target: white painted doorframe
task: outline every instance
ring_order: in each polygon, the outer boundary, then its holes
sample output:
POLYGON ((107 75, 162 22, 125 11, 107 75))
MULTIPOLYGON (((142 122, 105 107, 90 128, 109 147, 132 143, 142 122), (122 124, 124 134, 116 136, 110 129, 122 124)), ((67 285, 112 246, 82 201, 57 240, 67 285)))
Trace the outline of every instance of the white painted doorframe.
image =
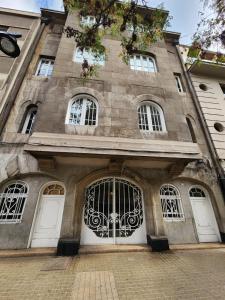
POLYGON ((34 225, 34 229, 32 235, 31 243, 31 247, 56 247, 59 239, 60 235, 61 226, 65 199, 65 195, 42 195, 40 201, 39 207, 34 225))
POLYGON ((199 242, 217 242, 221 241, 220 235, 217 222, 215 216, 211 201, 209 197, 207 191, 203 190, 206 196, 207 197, 190 197, 190 200, 194 217, 196 229, 198 236, 199 242))

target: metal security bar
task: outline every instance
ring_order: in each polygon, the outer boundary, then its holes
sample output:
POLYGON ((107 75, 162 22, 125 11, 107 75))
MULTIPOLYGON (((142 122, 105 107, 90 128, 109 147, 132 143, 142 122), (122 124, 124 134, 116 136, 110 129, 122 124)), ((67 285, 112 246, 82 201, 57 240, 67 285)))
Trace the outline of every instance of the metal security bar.
POLYGON ((158 110, 154 105, 148 104, 144 104, 140 106, 138 110, 139 120, 139 128, 144 131, 163 131, 161 116, 160 112, 158 110))
POLYGON ((97 107, 94 101, 88 98, 80 98, 73 101, 70 110, 69 124, 78 125, 96 125, 97 121, 97 107))
POLYGON ((86 201, 84 211, 84 222, 99 238, 107 238, 128 237, 132 235, 136 229, 142 225, 143 221, 142 194, 139 188, 127 181, 119 178, 106 178, 95 183, 88 188, 86 192, 86 201))
POLYGON ((5 188, 4 192, 0 195, 0 223, 17 223, 21 221, 24 209, 27 196, 28 189, 26 184, 21 182, 17 182, 12 184, 11 184, 5 188))
POLYGON ((160 190, 161 203, 163 216, 164 219, 172 221, 180 221, 184 219, 184 214, 183 210, 180 196, 179 192, 174 186, 170 185, 163 185, 160 190))

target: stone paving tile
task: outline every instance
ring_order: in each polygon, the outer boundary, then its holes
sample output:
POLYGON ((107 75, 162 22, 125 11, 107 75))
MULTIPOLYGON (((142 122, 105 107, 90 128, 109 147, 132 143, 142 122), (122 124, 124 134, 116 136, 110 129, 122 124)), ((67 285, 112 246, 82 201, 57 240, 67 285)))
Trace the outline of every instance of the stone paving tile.
POLYGON ((73 300, 111 300, 115 299, 126 300, 138 300, 165 299, 169 300, 202 299, 225 299, 225 251, 215 250, 203 250, 173 251, 165 253, 138 252, 95 254, 81 255, 72 259, 70 265, 64 270, 58 270, 42 271, 45 267, 54 263, 54 257, 48 257, 6 258, 0 259, 0 300, 54 300, 58 299, 73 300))

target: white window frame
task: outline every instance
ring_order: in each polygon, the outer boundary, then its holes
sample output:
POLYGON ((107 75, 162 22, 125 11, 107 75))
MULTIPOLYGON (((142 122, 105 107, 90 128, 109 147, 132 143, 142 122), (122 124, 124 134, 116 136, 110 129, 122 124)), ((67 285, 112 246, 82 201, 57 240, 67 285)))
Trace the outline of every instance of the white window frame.
POLYGON ((148 73, 155 73, 157 72, 157 68, 155 60, 152 56, 148 55, 137 54, 133 54, 130 58, 129 62, 131 70, 138 71, 140 71, 148 73), (146 61, 147 63, 147 64, 145 63, 146 61), (150 64, 151 61, 151 66, 150 64))
POLYGON ((73 60, 74 62, 79 63, 83 63, 84 59, 86 59, 90 65, 97 65, 104 66, 105 64, 105 57, 103 54, 102 57, 96 58, 95 59, 94 55, 91 50, 88 50, 84 49, 83 52, 81 51, 79 47, 77 47, 74 53, 73 60))
POLYGON ((98 102, 92 97, 88 95, 84 94, 77 96, 70 100, 68 107, 67 112, 65 123, 66 125, 81 126, 98 126, 98 102), (71 109, 74 102, 79 101, 79 99, 82 99, 83 101, 81 113, 80 122, 79 124, 75 124, 71 122, 70 123, 71 113, 71 109), (96 107, 96 115, 95 124, 93 125, 85 125, 86 116, 87 102, 88 100, 92 101, 95 103, 96 107))
POLYGON ((181 79, 181 75, 179 74, 174 74, 176 85, 177 89, 179 93, 184 93, 185 92, 183 86, 181 79))
POLYGON ((38 66, 36 71, 35 76, 42 77, 50 77, 52 76, 55 60, 54 58, 42 57, 41 57, 39 61, 38 66), (45 61, 49 62, 47 63, 48 67, 46 69, 45 73, 40 75, 39 73, 41 69, 41 67, 44 62, 45 61), (53 69, 51 70, 51 74, 47 74, 49 73, 49 69, 53 69))
POLYGON ((8 224, 21 223, 28 195, 28 190, 29 192, 28 186, 25 182, 19 181, 14 181, 16 182, 11 182, 7 185, 5 187, 0 195, 0 224, 8 224), (23 189, 26 189, 26 192, 22 193, 8 193, 6 192, 9 187, 18 184, 23 185, 23 189), (9 200, 10 198, 11 200, 16 199, 16 203, 14 211, 10 213, 9 210, 9 204, 12 205, 12 200, 11 202, 6 204, 7 200, 9 200), (23 200, 23 204, 21 212, 19 214, 18 212, 21 206, 21 199, 23 200), (9 216, 13 217, 9 219, 5 218, 2 218, 5 216, 9 216))
POLYGON ((179 190, 173 185, 169 184, 165 184, 160 187, 160 196, 161 206, 163 218, 165 221, 172 222, 185 221, 185 217, 183 209, 182 202, 179 190), (179 211, 176 213, 174 213, 174 216, 170 217, 169 218, 168 214, 171 214, 171 212, 166 211, 167 205, 168 200, 171 204, 172 200, 176 200, 177 204, 177 207, 179 211), (165 195, 161 194, 162 189, 168 187, 173 188, 174 192, 175 190, 175 195, 165 195), (164 202, 166 203, 163 203, 164 202))
POLYGON ((94 16, 88 15, 86 16, 81 16, 80 26, 81 24, 81 26, 92 27, 96 22, 96 18, 94 16))
POLYGON ((167 132, 166 127, 164 115, 163 111, 161 107, 155 103, 151 101, 144 101, 146 102, 142 102, 140 106, 138 108, 138 116, 139 128, 141 132, 146 132, 161 133, 165 133, 167 132), (153 120, 150 105, 158 111, 162 130, 155 130, 153 124, 153 120), (140 122, 140 117, 143 121, 143 117, 140 116, 144 113, 139 110, 144 106, 146 106, 147 113, 147 117, 148 125, 149 129, 142 129, 139 127, 146 125, 141 123, 140 122))
POLYGON ((21 133, 26 134, 31 134, 32 130, 36 117, 37 113, 37 109, 39 108, 35 107, 31 107, 27 112, 23 127, 21 133), (29 128, 28 127, 31 117, 31 114, 33 118, 32 119, 31 124, 29 128), (33 116, 32 113, 35 112, 35 113, 33 116), (25 131, 29 130, 28 131, 28 132, 25 131))

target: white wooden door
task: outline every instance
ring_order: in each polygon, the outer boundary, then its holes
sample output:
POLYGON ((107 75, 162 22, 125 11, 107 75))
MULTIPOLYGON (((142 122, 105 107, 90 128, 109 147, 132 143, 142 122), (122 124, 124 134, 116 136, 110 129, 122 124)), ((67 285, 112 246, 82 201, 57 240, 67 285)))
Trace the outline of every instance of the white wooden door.
POLYGON ((216 220, 210 200, 208 197, 190 197, 192 207, 196 226, 197 234, 198 234, 199 242, 216 242, 220 241, 219 232, 216 220))
POLYGON ((64 204, 64 195, 43 195, 41 201, 40 208, 38 212, 34 228, 33 236, 31 244, 31 247, 56 247, 57 245, 60 234, 64 204))

